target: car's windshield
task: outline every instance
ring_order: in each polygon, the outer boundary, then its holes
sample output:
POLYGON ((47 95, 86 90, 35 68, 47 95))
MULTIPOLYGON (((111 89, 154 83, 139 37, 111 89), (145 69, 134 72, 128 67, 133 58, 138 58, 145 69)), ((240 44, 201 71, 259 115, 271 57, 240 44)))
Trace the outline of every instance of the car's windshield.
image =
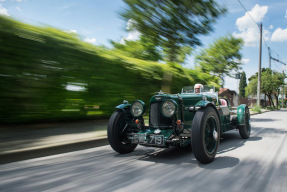
POLYGON ((214 93, 215 91, 215 87, 212 85, 201 85, 199 86, 186 86, 182 88, 182 94, 197 93, 214 93), (197 91, 196 89, 197 89, 199 88, 201 89, 197 91))

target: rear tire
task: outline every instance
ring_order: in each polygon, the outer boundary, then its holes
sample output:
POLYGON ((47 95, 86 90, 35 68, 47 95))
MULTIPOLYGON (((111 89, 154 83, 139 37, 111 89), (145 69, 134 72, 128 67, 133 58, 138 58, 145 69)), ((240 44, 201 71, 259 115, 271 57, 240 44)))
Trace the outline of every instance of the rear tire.
POLYGON ((238 127, 240 135, 242 139, 248 139, 250 135, 251 129, 250 119, 250 115, 248 107, 245 108, 244 117, 244 125, 239 125, 238 127))
POLYGON ((205 164, 213 161, 217 152, 218 144, 219 146, 220 136, 220 128, 219 119, 217 114, 215 110, 211 107, 207 107, 196 112, 192 124, 192 130, 191 141, 194 154, 196 159, 200 162, 205 164))
POLYGON ((123 154, 132 152, 137 146, 137 144, 132 144, 130 140, 128 138, 126 133, 128 132, 124 131, 123 133, 124 128, 127 128, 124 130, 129 130, 127 129, 130 128, 125 126, 129 126, 126 121, 123 111, 119 110, 113 113, 109 120, 108 125, 107 131, 108 141, 113 150, 119 153, 123 154))

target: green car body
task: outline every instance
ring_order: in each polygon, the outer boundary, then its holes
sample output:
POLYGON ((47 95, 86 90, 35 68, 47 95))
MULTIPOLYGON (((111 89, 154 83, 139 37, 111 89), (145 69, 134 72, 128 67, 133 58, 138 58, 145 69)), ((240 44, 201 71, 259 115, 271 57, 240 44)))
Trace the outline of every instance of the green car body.
POLYGON ((108 127, 108 139, 112 148, 119 153, 127 153, 133 151, 137 144, 145 146, 149 146, 165 148, 172 146, 178 146, 183 147, 191 145, 197 159, 203 163, 209 163, 214 159, 219 143, 220 137, 224 132, 235 129, 239 129, 240 134, 242 138, 247 139, 250 134, 250 116, 248 107, 245 105, 240 105, 237 109, 237 114, 231 112, 231 107, 228 100, 224 98, 218 98, 217 93, 211 93, 207 92, 195 93, 167 94, 161 92, 151 97, 149 104, 149 123, 144 122, 143 115, 145 111, 145 104, 139 100, 135 101, 131 104, 126 101, 122 104, 116 107, 117 111, 111 116, 108 127), (135 116, 132 107, 136 103, 135 109, 141 112, 139 116, 135 116), (165 114, 170 112, 174 112, 172 115, 167 117, 165 114), (225 105, 221 105, 221 100, 224 100, 225 105))

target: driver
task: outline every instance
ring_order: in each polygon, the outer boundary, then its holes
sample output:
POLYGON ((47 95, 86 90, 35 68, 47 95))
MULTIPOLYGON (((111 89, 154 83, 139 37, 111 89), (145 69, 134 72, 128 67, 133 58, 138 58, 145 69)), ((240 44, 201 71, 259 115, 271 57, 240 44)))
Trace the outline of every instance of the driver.
POLYGON ((203 89, 203 85, 201 84, 195 84, 194 87, 194 92, 197 93, 201 93, 201 89, 203 89))

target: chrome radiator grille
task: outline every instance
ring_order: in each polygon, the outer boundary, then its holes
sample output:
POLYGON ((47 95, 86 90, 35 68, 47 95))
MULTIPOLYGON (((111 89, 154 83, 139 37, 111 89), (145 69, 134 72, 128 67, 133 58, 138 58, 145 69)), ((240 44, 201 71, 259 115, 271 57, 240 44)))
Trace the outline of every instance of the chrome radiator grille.
POLYGON ((167 118, 162 115, 160 111, 161 103, 162 102, 152 102, 150 106, 150 126, 155 127, 165 128, 169 128, 172 124, 172 120, 171 118, 167 118))

